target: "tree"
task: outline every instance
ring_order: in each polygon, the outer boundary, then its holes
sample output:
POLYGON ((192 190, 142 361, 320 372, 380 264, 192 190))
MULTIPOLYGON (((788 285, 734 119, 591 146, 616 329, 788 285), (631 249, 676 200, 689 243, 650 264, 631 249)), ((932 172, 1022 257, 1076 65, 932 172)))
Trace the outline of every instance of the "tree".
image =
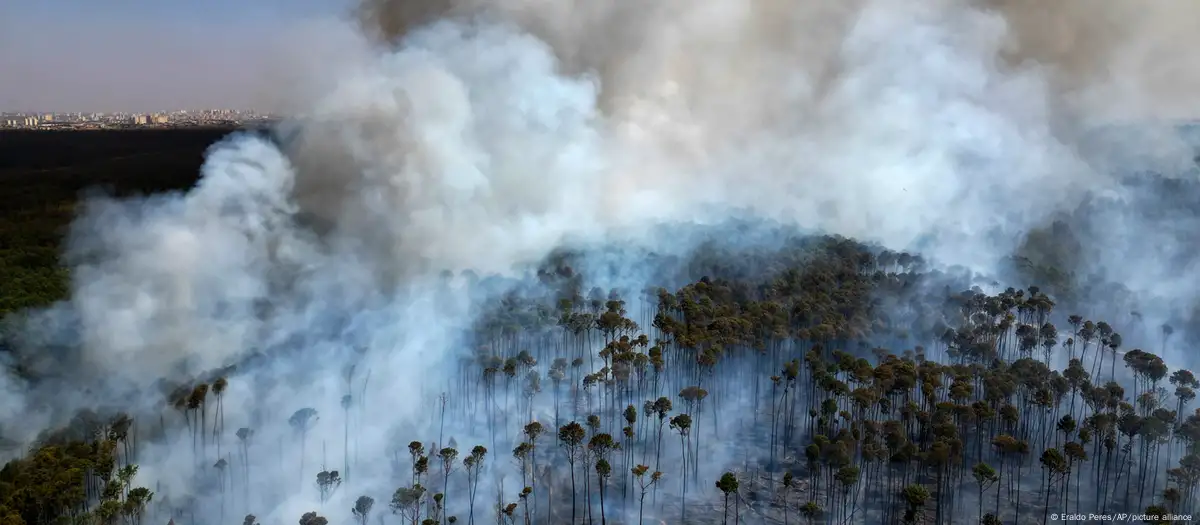
MULTIPOLYGON (((516 461, 521 474, 521 487, 528 487, 531 493, 533 488, 528 486, 527 481, 530 469, 530 455, 532 451, 532 446, 527 442, 521 442, 513 451, 513 456, 516 461)), ((526 521, 529 521, 529 514, 527 497, 529 494, 523 492, 518 496, 524 505, 526 517, 526 521)))
POLYGON ((1176 521, 1167 517, 1170 513, 1166 508, 1160 505, 1152 505, 1145 508, 1144 514, 1148 517, 1146 521, 1154 525, 1167 525, 1176 521))
POLYGON ((999 478, 998 474, 992 467, 985 463, 979 461, 972 469, 972 473, 975 480, 979 487, 978 519, 982 522, 983 518, 983 506, 984 492, 992 485, 998 482, 999 478))
MULTIPOLYGON (((737 494, 739 484, 737 479, 731 472, 725 472, 715 484, 718 489, 724 494, 724 523, 728 523, 729 500, 730 494, 737 494)), ((735 520, 736 523, 736 515, 735 520)))
POLYGON ((1046 472, 1046 483, 1044 489, 1045 497, 1045 501, 1043 521, 1048 523, 1049 505, 1050 496, 1052 491, 1054 478, 1060 476, 1065 476, 1068 472, 1068 465, 1066 460, 1058 449, 1051 448, 1044 451, 1040 458, 1040 462, 1043 468, 1046 472))
POLYGON ((443 467, 443 489, 442 494, 446 494, 448 490, 448 484, 450 476, 454 469, 456 460, 459 452, 454 448, 446 447, 439 450, 439 458, 441 459, 443 467))
POLYGON ((638 519, 639 525, 643 524, 644 508, 645 498, 650 487, 656 484, 662 478, 662 473, 658 471, 653 472, 647 480, 645 475, 649 471, 649 467, 645 465, 637 465, 630 470, 638 481, 640 490, 639 503, 639 515, 638 519))
POLYGON ((124 514, 131 518, 136 525, 140 525, 147 505, 152 501, 154 493, 145 487, 137 487, 129 490, 124 505, 124 514))
POLYGON ((509 504, 500 506, 500 512, 501 516, 505 519, 505 523, 512 525, 515 521, 515 517, 514 513, 518 506, 518 505, 514 503, 509 504))
MULTIPOLYGON (((844 504, 852 490, 859 481, 860 471, 858 467, 850 465, 845 465, 838 469, 834 478, 841 486, 842 491, 841 498, 844 508, 844 504)), ((850 512, 845 518, 850 520, 857 511, 857 500, 850 502, 850 512)), ((735 501, 735 509, 738 509, 737 504, 735 501)))
POLYGON ((528 505, 528 500, 532 492, 532 488, 526 485, 518 495, 519 500, 521 501, 525 510, 525 517, 524 521, 525 525, 530 525, 530 515, 528 505))
POLYGON ((566 450, 566 456, 570 470, 572 497, 572 523, 575 523, 576 517, 576 499, 577 493, 575 475, 575 469, 576 461, 581 457, 583 441, 586 435, 585 430, 575 420, 559 428, 559 442, 566 450))
POLYGON ((468 456, 462 460, 467 473, 469 492, 469 508, 468 523, 474 525, 474 507, 480 473, 483 467, 488 450, 480 445, 476 445, 468 456))
MULTIPOLYGON (((206 383, 201 383, 193 388, 187 398, 187 409, 193 413, 200 412, 199 417, 193 415, 193 421, 199 419, 199 423, 194 425, 192 430, 193 440, 193 453, 194 465, 203 466, 200 456, 202 452, 206 449, 205 429, 206 425, 206 412, 205 408, 209 387, 206 383), (196 451, 196 439, 198 435, 201 440, 201 452, 196 451)), ((199 469, 194 469, 198 473, 199 469)))
POLYGON ((530 482, 531 490, 536 493, 537 485, 537 458, 536 454, 537 450, 537 441, 544 432, 544 428, 540 422, 533 421, 523 427, 523 431, 530 446, 530 466, 535 474, 531 478, 530 482))
POLYGON ((212 391, 216 399, 216 406, 213 429, 212 433, 216 447, 217 456, 221 457, 221 435, 224 429, 223 395, 228 385, 227 380, 223 377, 219 377, 213 382, 212 391))
POLYGON ((903 518, 905 523, 910 524, 914 524, 920 521, 924 507, 929 497, 929 493, 925 487, 921 485, 912 484, 907 486, 903 489, 903 497, 907 507, 903 518))
POLYGON ((795 486, 794 477, 791 472, 785 472, 785 473, 781 482, 783 488, 780 494, 780 498, 783 509, 785 525, 789 525, 789 510, 791 505, 789 500, 791 493, 795 486))
POLYGON ((96 515, 102 525, 110 525, 115 523, 116 519, 121 514, 122 506, 120 502, 112 499, 101 500, 99 507, 96 510, 96 515))
POLYGON ((668 414, 672 409, 672 403, 668 397, 660 397, 653 402, 653 411, 657 416, 658 422, 655 452, 655 471, 660 470, 661 446, 664 423, 666 422, 668 414))
POLYGON ((0 525, 25 525, 25 523, 21 516, 7 506, 0 506, 0 525))
POLYGON ((428 469, 428 458, 424 455, 425 451, 424 445, 418 441, 413 441, 409 443, 408 448, 412 462, 412 484, 419 484, 420 478, 428 469))
POLYGON ((254 433, 253 430, 247 427, 242 427, 237 430, 236 435, 239 441, 241 454, 244 479, 243 481, 246 492, 246 499, 249 499, 250 481, 250 470, 249 447, 254 433))
POLYGON ((303 514, 299 521, 299 525, 328 525, 328 519, 318 515, 314 512, 308 512, 303 514))
POLYGON ((362 496, 358 497, 352 510, 352 513, 360 525, 366 525, 369 519, 370 513, 374 504, 374 499, 363 494, 362 496))
POLYGON ((316 484, 318 488, 320 500, 322 504, 328 501, 332 493, 341 485, 342 481, 338 471, 325 471, 323 470, 316 475, 316 484))
POLYGON ((620 446, 609 433, 599 433, 592 436, 587 445, 589 451, 594 458, 594 463, 598 481, 601 504, 602 523, 605 523, 604 510, 604 504, 605 488, 606 482, 611 474, 611 467, 607 460, 611 452, 620 448, 620 446))
POLYGON ((420 517, 420 510, 422 498, 426 490, 420 484, 416 484, 410 487, 402 487, 397 489, 394 493, 389 506, 394 514, 398 514, 404 519, 408 520, 412 525, 416 525, 420 517))
MULTIPOLYGON (((1064 446, 1064 451, 1067 461, 1067 472, 1063 477, 1064 488, 1063 489, 1063 508, 1066 509, 1069 502, 1069 486, 1070 476, 1072 472, 1077 472, 1076 477, 1079 477, 1078 472, 1084 469, 1075 469, 1075 465, 1088 459, 1087 451, 1081 443, 1073 441, 1069 441, 1064 446)), ((1077 508, 1079 503, 1077 497, 1076 502, 1077 508)))
POLYGON ((605 505, 605 489, 607 481, 611 474, 611 467, 606 459, 602 457, 595 462, 595 468, 597 475, 599 489, 600 501, 601 519, 602 525, 606 524, 605 505))
MULTIPOLYGON (((213 465, 217 472, 217 478, 221 501, 220 518, 223 522, 225 510, 225 491, 226 469, 228 466, 228 462, 223 458, 221 458, 213 465)), ((128 485, 128 480, 124 480, 124 484, 128 485)))
POLYGON ((306 439, 308 431, 312 428, 316 421, 317 417, 317 411, 311 408, 302 408, 293 413, 288 422, 300 439, 301 444, 299 468, 301 479, 303 479, 304 461, 306 445, 306 439))
POLYGON ((680 414, 671 418, 670 426, 678 432, 680 436, 681 449, 683 456, 681 463, 681 521, 686 523, 686 513, 687 463, 688 449, 686 442, 691 426, 691 417, 687 414, 680 414))
POLYGON ((810 501, 801 506, 800 511, 801 515, 812 525, 816 519, 823 511, 819 504, 813 501, 810 501))

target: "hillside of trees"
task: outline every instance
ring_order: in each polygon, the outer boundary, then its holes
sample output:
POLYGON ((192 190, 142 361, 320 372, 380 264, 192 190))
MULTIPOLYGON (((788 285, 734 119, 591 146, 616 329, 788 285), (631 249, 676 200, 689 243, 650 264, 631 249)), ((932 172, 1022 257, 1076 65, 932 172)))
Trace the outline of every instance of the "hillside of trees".
MULTIPOLYGON (((289 430, 306 453, 297 459, 299 483, 318 489, 319 504, 292 519, 303 525, 336 523, 467 524, 819 523, 992 524, 1050 523, 1052 513, 1155 515, 1149 523, 1174 523, 1195 511, 1200 473, 1200 411, 1194 402, 1200 381, 1190 370, 1169 367, 1161 355, 1189 326, 1149 325, 1138 316, 1090 319, 1076 312, 1105 310, 1080 303, 1085 294, 1063 282, 1048 284, 1004 283, 940 269, 919 255, 890 251, 849 239, 772 230, 769 242, 731 248, 727 243, 706 242, 685 260, 649 253, 612 255, 659 270, 639 289, 595 288, 597 253, 556 252, 524 280, 458 275, 470 294, 487 299, 462 349, 447 349, 458 365, 443 391, 423 401, 434 432, 419 435, 400 425, 385 458, 350 454, 359 428, 372 423, 362 395, 371 370, 348 368, 340 413, 321 418, 313 408, 277 413, 250 426, 224 426, 226 405, 253 401, 226 398, 231 385, 252 379, 255 362, 287 357, 262 351, 238 366, 197 378, 163 378, 160 413, 81 413, 72 426, 46 434, 37 448, 0 469, 0 525, 179 523, 200 525, 233 521, 259 525, 251 502, 296 490, 266 484, 255 455, 272 453, 273 444, 254 440, 267 426, 289 430), (192 463, 193 497, 172 499, 158 494, 154 480, 137 477, 141 450, 172 431, 191 437, 174 445, 192 463), (307 437, 319 425, 336 426, 343 435, 332 463, 307 437), (386 464, 392 473, 387 488, 356 477, 369 464, 386 464), (1155 334, 1144 340, 1124 340, 1122 333, 1155 334), (478 441, 456 441, 466 427, 478 441)), ((75 179, 52 183, 41 219, 33 207, 26 212, 42 237, 3 237, 5 250, 42 254, 49 269, 58 267, 47 251, 61 242, 49 233, 69 211, 63 188, 75 188, 75 179)), ((0 298, 13 310, 62 296, 53 273, 7 282, 0 298)), ((1066 273, 1025 256, 1013 280, 1066 273)), ((31 258, 0 261, 43 273, 31 258)), ((148 192, 172 188, 167 181, 135 186, 148 192)))

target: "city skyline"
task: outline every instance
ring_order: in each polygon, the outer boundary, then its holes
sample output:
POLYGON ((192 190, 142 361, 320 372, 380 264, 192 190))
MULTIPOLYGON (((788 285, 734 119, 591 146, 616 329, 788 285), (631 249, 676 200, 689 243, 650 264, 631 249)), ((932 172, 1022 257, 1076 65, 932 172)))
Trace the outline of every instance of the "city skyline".
POLYGON ((0 113, 86 112, 146 112, 212 108, 253 108, 268 112, 280 103, 278 92, 305 66, 306 57, 297 42, 321 39, 329 23, 344 17, 352 0, 262 0, 251 3, 226 0, 198 3, 178 1, 116 0, 102 4, 80 0, 45 0, 38 2, 0 2, 0 72, 6 80, 0 84, 0 113))
POLYGON ((206 110, 183 110, 148 112, 0 112, 0 129, 76 130, 95 129, 111 129, 137 127, 182 127, 236 125, 267 122, 278 120, 277 116, 269 113, 252 110, 222 109, 208 109, 206 110))
POLYGON ((146 114, 168 114, 214 112, 235 112, 272 113, 252 108, 222 107, 208 107, 198 108, 164 108, 134 111, 81 111, 77 110, 65 111, 43 108, 9 109, 0 108, 0 115, 22 115, 33 116, 45 114, 64 115, 84 114, 89 115, 123 115, 146 114))

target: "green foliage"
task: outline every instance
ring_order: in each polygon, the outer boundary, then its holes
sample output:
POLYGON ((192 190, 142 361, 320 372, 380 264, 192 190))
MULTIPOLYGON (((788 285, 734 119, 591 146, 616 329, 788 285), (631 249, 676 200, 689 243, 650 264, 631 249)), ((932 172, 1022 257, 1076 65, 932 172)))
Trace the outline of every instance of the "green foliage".
POLYGON ((84 190, 96 187, 105 188, 116 197, 188 189, 197 181, 204 150, 230 131, 226 129, 100 131, 57 133, 6 131, 0 134, 0 234, 0 305, 0 318, 31 307, 40 307, 66 298, 69 288, 69 274, 60 259, 64 236, 79 207, 84 190))
POLYGON ((352 513, 361 525, 366 525, 371 511, 373 507, 375 500, 369 496, 364 495, 362 496, 358 497, 352 509, 352 513))
MULTIPOLYGON (((288 422, 297 433, 303 434, 309 430, 317 417, 317 410, 310 408, 302 408, 293 413, 289 418, 288 422)), ((200 387, 197 387, 197 392, 200 392, 200 387)), ((202 399, 204 395, 197 396, 202 399)))
POLYGON ((977 483, 981 486, 981 490, 986 490, 988 486, 997 481, 998 477, 997 472, 992 467, 985 463, 981 462, 975 465, 972 469, 973 476, 977 483))
POLYGON ((563 446, 571 448, 579 447, 583 442, 587 432, 576 422, 572 421, 559 429, 559 440, 563 446))
POLYGON ((598 477, 603 480, 608 478, 611 474, 611 466, 606 459, 602 458, 596 461, 595 468, 598 477))
POLYGON ((308 512, 303 514, 299 520, 299 525, 328 525, 328 520, 314 512, 308 512))
POLYGON ((410 487, 402 487, 397 489, 393 495, 389 507, 395 515, 397 514, 408 520, 414 519, 419 515, 421 502, 426 490, 421 484, 415 484, 410 487))
POLYGON ((739 487, 739 483, 735 475, 729 472, 725 472, 715 484, 720 491, 726 495, 733 493, 736 493, 739 487))
POLYGON ((1146 522, 1155 525, 1166 525, 1174 522, 1176 520, 1169 519, 1167 516, 1171 513, 1164 506, 1158 505, 1152 505, 1145 508, 1144 514, 1147 516, 1146 522))
POLYGON ((328 501, 334 491, 340 486, 343 481, 338 471, 325 471, 323 470, 316 475, 316 484, 318 488, 321 502, 324 503, 328 501))
MULTIPOLYGON (((21 520, 30 525, 38 524, 43 504, 82 512, 89 496, 96 498, 103 496, 108 505, 98 509, 102 518, 111 519, 121 515, 123 510, 136 511, 151 500, 151 493, 143 488, 132 488, 128 507, 122 502, 123 488, 122 480, 116 477, 114 468, 116 443, 106 441, 71 441, 43 446, 25 459, 9 462, 0 471, 0 508, 6 513, 5 519, 14 522, 21 520), (99 494, 86 483, 86 472, 96 472, 102 481, 99 494)), ((133 469, 123 471, 131 482, 133 469)))
POLYGON ((815 502, 810 501, 801 506, 800 511, 810 522, 815 520, 823 511, 820 505, 815 502))

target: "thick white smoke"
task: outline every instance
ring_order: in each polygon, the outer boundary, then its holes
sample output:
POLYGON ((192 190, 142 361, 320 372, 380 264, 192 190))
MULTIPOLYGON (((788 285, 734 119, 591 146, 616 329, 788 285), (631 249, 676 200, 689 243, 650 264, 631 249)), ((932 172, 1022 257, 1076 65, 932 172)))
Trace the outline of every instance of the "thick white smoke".
MULTIPOLYGON (((158 411, 163 400, 152 387, 160 379, 183 381, 239 363, 225 396, 226 428, 254 427, 253 491, 233 499, 226 521, 252 511, 265 523, 285 523, 318 506, 311 478, 320 466, 340 467, 346 364, 357 362, 352 394, 368 404, 355 432, 353 455, 365 458, 331 507, 346 510, 357 495, 369 492, 381 501, 395 489, 386 460, 395 446, 436 436, 430 395, 448 388, 475 305, 458 280, 443 281, 441 272, 512 273, 565 243, 638 242, 650 226, 679 221, 709 223, 744 214, 921 251, 943 263, 988 270, 1020 241, 1022 234, 1057 212, 1072 209, 1087 189, 1116 186, 1075 139, 1088 98, 1068 95, 1104 84, 1020 47, 1015 14, 977 2, 864 0, 823 8, 824 2, 713 0, 705 2, 594 2, 570 7, 513 1, 413 28, 391 49, 359 37, 339 60, 323 65, 319 94, 300 97, 302 111, 281 126, 283 146, 255 135, 236 135, 212 147, 199 186, 185 194, 91 205, 77 223, 69 253, 75 284, 70 302, 32 317, 30 327, 71 332, 83 350, 62 380, 91 387, 81 395, 40 390, 0 405, 6 434, 26 441, 74 407, 110 405, 158 411), (287 417, 304 407, 315 408, 322 421, 307 435, 305 473, 287 417)), ((143 443, 140 479, 163 483, 156 490, 176 504, 191 495, 204 498, 202 522, 218 523, 215 492, 202 492, 192 480, 190 436, 180 431, 169 440, 143 443)), ((465 420, 452 427, 463 452, 486 437, 465 420)), ((55 339, 43 333, 27 335, 27 343, 55 339)))

